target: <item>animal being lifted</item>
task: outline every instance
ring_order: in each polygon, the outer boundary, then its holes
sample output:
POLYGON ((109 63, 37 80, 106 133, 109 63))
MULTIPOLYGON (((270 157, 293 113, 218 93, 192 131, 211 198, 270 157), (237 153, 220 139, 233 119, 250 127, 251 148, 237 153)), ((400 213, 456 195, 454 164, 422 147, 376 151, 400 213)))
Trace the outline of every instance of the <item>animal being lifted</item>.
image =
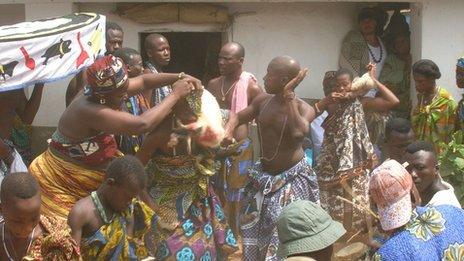
MULTIPOLYGON (((174 135, 171 137, 173 146, 175 146, 177 138, 185 138, 189 144, 192 138, 195 143, 203 147, 210 148, 215 148, 219 147, 221 142, 224 138, 225 134, 222 117, 219 105, 213 95, 207 90, 204 89, 200 92, 193 95, 201 95, 201 109, 197 117, 197 121, 186 125, 184 125, 179 121, 177 121, 179 128, 174 131, 174 135)), ((188 149, 190 152, 190 144, 188 149)))
POLYGON ((62 39, 59 40, 61 41, 49 47, 41 57, 44 57, 45 59, 43 63, 43 65, 47 65, 48 60, 53 57, 58 56, 59 56, 60 60, 65 54, 70 52, 71 50, 70 46, 71 44, 71 40, 62 41, 64 40, 62 39))
POLYGON ((4 82, 5 80, 6 82, 6 75, 7 75, 12 78, 14 69, 18 63, 18 61, 13 61, 6 64, 0 64, 0 77, 2 77, 4 82))

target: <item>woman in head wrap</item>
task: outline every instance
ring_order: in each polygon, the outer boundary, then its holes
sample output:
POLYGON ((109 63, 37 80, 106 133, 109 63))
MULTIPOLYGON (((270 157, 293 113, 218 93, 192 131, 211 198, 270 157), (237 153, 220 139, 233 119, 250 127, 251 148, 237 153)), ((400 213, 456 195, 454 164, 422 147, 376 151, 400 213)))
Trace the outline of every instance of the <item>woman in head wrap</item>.
POLYGON ((433 144, 435 149, 438 153, 442 153, 442 143, 447 144, 450 140, 455 128, 455 120, 456 104, 451 94, 444 88, 437 85, 436 81, 442 76, 438 66, 433 61, 426 59, 422 59, 413 64, 412 70, 418 99, 418 103, 412 112, 411 120, 414 132, 418 140, 428 141, 433 144))
POLYGON ((201 88, 200 81, 184 74, 147 74, 128 79, 122 60, 110 55, 97 60, 87 70, 88 85, 85 89, 84 95, 78 97, 66 108, 59 121, 57 131, 53 134, 48 150, 34 160, 30 167, 30 171, 37 179, 43 192, 42 201, 42 212, 47 215, 53 215, 66 218, 69 211, 76 201, 88 195, 98 187, 104 178, 104 170, 109 162, 114 158, 120 156, 113 134, 135 135, 151 131, 170 113, 172 108, 178 101, 196 88, 201 88), (155 88, 172 84, 173 92, 162 103, 139 116, 135 116, 119 110, 122 99, 151 88, 155 88))

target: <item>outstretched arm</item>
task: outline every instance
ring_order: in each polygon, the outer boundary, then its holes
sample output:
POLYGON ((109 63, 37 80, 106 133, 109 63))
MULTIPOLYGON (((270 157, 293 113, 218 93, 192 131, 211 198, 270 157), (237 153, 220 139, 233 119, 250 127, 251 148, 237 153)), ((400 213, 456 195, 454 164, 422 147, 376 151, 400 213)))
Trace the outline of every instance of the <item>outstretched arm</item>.
POLYGON ((162 73, 154 74, 150 73, 148 74, 143 74, 129 80, 129 86, 127 91, 129 96, 132 96, 139 93, 144 92, 150 89, 159 88, 163 86, 170 85, 181 79, 190 83, 197 89, 201 89, 202 87, 201 81, 191 76, 182 73, 178 74, 166 73, 162 73))
POLYGON ((229 120, 225 126, 225 136, 224 140, 227 142, 232 142, 233 138, 234 131, 237 126, 251 122, 258 115, 259 111, 259 106, 262 101, 267 95, 259 95, 254 99, 250 105, 241 111, 237 113, 230 112, 229 120))
POLYGON ((369 110, 380 112, 384 112, 389 110, 397 106, 400 102, 393 92, 392 92, 384 85, 377 80, 375 76, 376 74, 376 70, 375 65, 370 64, 368 67, 371 78, 373 79, 378 88, 380 96, 372 98, 370 97, 364 97, 360 99, 364 109, 369 110))
POLYGON ((177 102, 177 101, 190 93, 194 88, 190 83, 183 81, 177 81, 173 86, 173 92, 157 106, 154 107, 148 110, 139 116, 135 116, 125 112, 117 111, 105 106, 95 105, 98 109, 96 111, 94 106, 87 108, 84 114, 84 122, 88 122, 91 128, 99 131, 116 134, 121 134, 134 135, 146 133, 152 130, 171 112, 172 108, 177 102))

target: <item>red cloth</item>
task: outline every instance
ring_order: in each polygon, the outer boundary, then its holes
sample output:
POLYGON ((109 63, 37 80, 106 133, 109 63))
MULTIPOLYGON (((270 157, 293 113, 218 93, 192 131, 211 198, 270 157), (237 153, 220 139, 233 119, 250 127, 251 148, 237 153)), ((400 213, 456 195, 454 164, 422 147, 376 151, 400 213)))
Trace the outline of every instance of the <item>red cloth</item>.
POLYGON ((61 153, 82 163, 91 166, 100 166, 107 163, 119 155, 120 153, 117 147, 117 144, 113 136, 108 134, 100 134, 94 137, 93 137, 88 140, 79 143, 69 144, 63 144, 59 142, 51 140, 50 146, 52 147, 61 153))

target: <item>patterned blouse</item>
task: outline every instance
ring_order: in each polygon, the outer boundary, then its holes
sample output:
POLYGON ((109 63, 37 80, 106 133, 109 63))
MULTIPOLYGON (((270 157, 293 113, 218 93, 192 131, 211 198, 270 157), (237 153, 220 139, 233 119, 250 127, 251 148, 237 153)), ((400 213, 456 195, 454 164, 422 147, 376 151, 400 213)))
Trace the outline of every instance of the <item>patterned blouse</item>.
POLYGON ((404 228, 392 235, 390 239, 375 253, 373 260, 415 260, 419 261, 440 260, 448 261, 460 260, 464 260, 464 226, 461 225, 464 218, 464 210, 448 205, 443 205, 434 207, 418 207, 414 210, 410 221, 404 228))

